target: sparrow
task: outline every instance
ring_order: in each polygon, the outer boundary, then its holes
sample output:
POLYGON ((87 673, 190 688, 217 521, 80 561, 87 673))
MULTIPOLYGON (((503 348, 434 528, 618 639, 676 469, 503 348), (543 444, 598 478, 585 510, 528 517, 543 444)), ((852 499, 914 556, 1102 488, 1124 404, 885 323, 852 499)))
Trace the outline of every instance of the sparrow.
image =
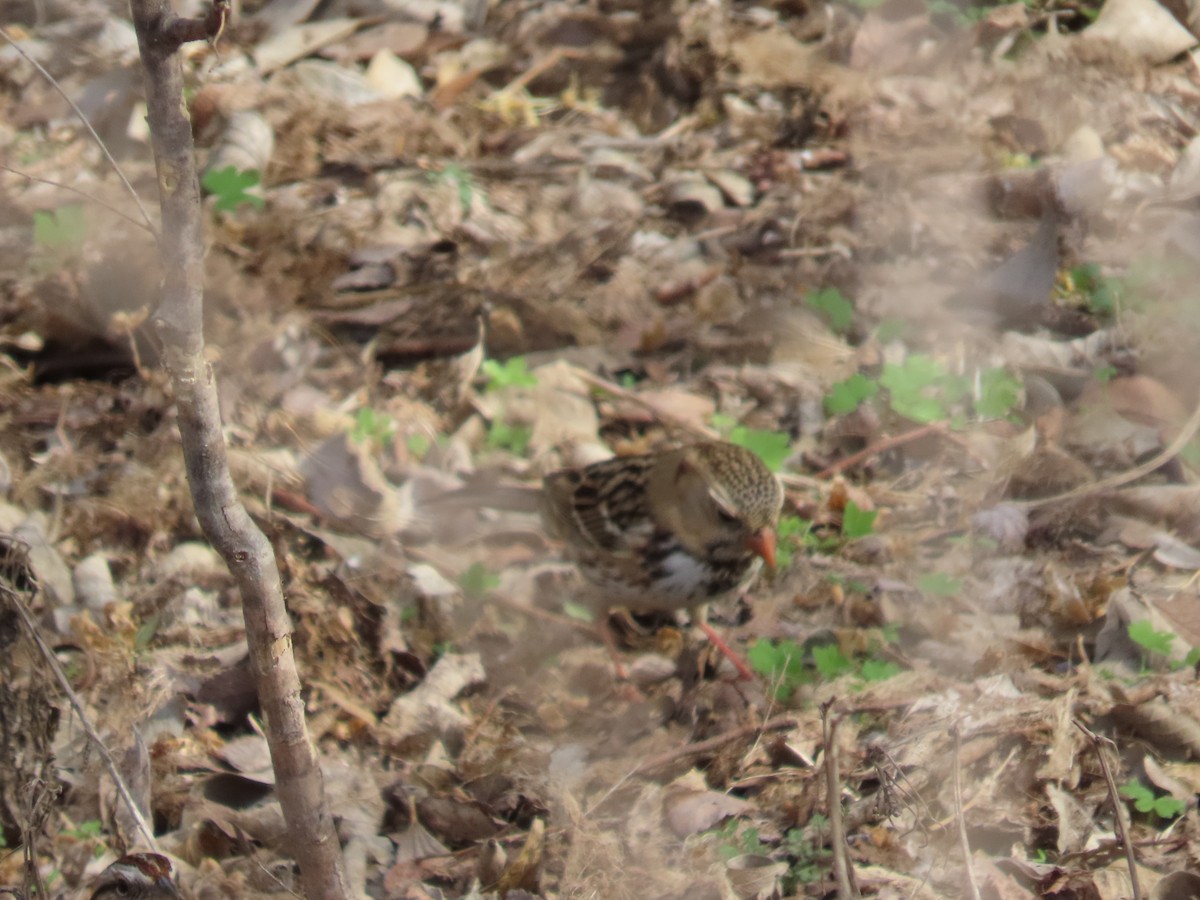
POLYGON ((594 606, 601 635, 621 674, 625 674, 606 624, 608 609, 619 605, 636 612, 690 611, 693 621, 730 660, 745 680, 753 677, 745 663, 705 621, 704 604, 746 587, 764 563, 775 567, 776 528, 784 496, 779 481, 754 453, 731 443, 712 441, 642 455, 619 457, 583 467, 555 471, 544 477, 540 511, 549 534, 563 541, 568 557, 599 594, 594 606))
POLYGON ((106 868, 96 881, 89 900, 179 900, 180 895, 173 881, 171 864, 165 856, 152 853, 136 853, 122 857, 106 868))

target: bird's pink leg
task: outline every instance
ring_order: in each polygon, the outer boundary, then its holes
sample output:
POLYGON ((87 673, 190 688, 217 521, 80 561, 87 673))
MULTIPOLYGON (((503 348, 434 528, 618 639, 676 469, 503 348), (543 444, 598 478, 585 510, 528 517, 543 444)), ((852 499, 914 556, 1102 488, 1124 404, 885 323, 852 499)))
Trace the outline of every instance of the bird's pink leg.
POLYGON ((695 611, 693 618, 694 624, 705 634, 708 639, 732 664, 738 672, 739 680, 746 681, 753 680, 754 674, 742 658, 721 636, 706 620, 706 609, 702 607, 695 611))

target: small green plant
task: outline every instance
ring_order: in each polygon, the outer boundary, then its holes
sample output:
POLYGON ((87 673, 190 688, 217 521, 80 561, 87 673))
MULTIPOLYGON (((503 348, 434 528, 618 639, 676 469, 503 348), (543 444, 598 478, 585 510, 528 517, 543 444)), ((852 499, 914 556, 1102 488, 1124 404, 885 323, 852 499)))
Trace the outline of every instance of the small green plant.
POLYGON ((844 415, 873 399, 881 389, 886 390, 887 403, 895 414, 925 425, 945 418, 959 426, 965 423, 968 411, 978 418, 1002 418, 1011 414, 1020 399, 1021 382, 1002 368, 985 369, 977 373, 976 380, 948 373, 938 360, 923 354, 913 354, 900 364, 887 363, 876 380, 859 373, 833 385, 824 399, 825 410, 832 415, 844 415))
POLYGON ((134 638, 134 652, 139 653, 147 649, 156 635, 161 622, 161 614, 153 614, 141 623, 136 632, 134 638))
POLYGON ((1104 275, 1098 265, 1090 263, 1071 268, 1068 273, 1068 284, 1085 298, 1088 310, 1097 316, 1111 316, 1117 311, 1124 286, 1121 281, 1104 275))
POLYGON ((771 849, 760 840, 758 828, 731 817, 717 830, 715 836, 718 841, 717 853, 720 858, 725 861, 746 854, 767 855, 771 849))
POLYGON ((803 829, 795 828, 788 831, 784 840, 784 850, 793 861, 782 880, 781 888, 784 896, 796 896, 800 884, 810 884, 818 881, 829 865, 831 852, 825 849, 822 831, 827 828, 827 818, 820 814, 813 814, 803 829))
POLYGON ((927 423, 948 417, 947 400, 956 398, 948 398, 940 388, 947 376, 944 367, 931 357, 923 354, 913 354, 900 364, 886 363, 879 379, 880 385, 888 390, 890 405, 896 413, 919 423, 927 423))
POLYGON ((1144 619, 1128 624, 1128 634, 1131 640, 1149 654, 1158 654, 1164 656, 1169 656, 1175 635, 1168 631, 1155 630, 1149 619, 1144 619))
POLYGON ((833 644, 812 647, 812 652, 814 663, 818 672, 823 679, 831 681, 843 675, 854 671, 855 667, 853 661, 845 655, 837 645, 833 644))
POLYGON ((872 657, 863 660, 858 673, 861 679, 865 682, 871 683, 887 680, 901 673, 901 667, 894 661, 872 657))
POLYGON ((500 582, 499 576, 486 568, 482 563, 476 562, 467 568, 460 576, 458 581, 465 594, 473 599, 481 598, 498 587, 500 582))
POLYGON ((39 210, 34 212, 33 220, 34 232, 34 242, 39 249, 53 253, 64 253, 76 250, 81 246, 86 235, 86 219, 83 207, 75 204, 69 204, 52 211, 39 210))
POLYGON ((871 655, 859 660, 848 656, 834 643, 810 647, 808 660, 802 646, 789 639, 774 641, 761 638, 747 651, 747 661, 752 669, 770 682, 774 689, 774 699, 781 703, 787 702, 799 687, 814 683, 815 679, 833 680, 848 674, 858 680, 857 690, 865 683, 885 680, 899 673, 900 666, 877 656, 881 644, 877 642, 868 649, 871 655))
POLYGON ((1131 781, 1119 787, 1120 794, 1132 800, 1135 808, 1139 812, 1152 815, 1162 819, 1171 819, 1181 815, 1187 805, 1179 800, 1169 796, 1157 796, 1148 788, 1139 782, 1131 781))
POLYGON ((875 521, 878 515, 878 510, 863 510, 853 501, 849 501, 843 511, 842 532, 847 539, 855 539, 864 537, 873 533, 875 521))
POLYGON ((778 472, 791 454, 791 439, 787 433, 753 429, 738 424, 733 417, 722 413, 715 413, 710 418, 712 426, 730 442, 750 450, 756 454, 771 471, 778 472))
POLYGON ((942 572, 934 572, 922 575, 917 580, 917 587, 924 593, 935 596, 951 597, 957 595, 963 587, 963 580, 942 572))
POLYGON ((1107 366, 1099 367, 1092 372, 1095 380, 1101 383, 1106 383, 1114 378, 1118 374, 1118 370, 1113 366, 1107 366))
POLYGON ((527 451, 532 435, 532 430, 529 426, 511 425, 497 421, 491 424, 487 434, 487 445, 489 449, 507 451, 517 456, 523 456, 527 451))
POLYGON ((396 432, 396 424, 393 418, 385 413, 381 413, 368 406, 359 408, 349 435, 353 443, 380 450, 384 449, 390 445, 396 432))
POLYGON ((239 170, 233 165, 205 172, 201 179, 201 185, 207 193, 216 197, 215 210, 223 212, 232 212, 245 204, 260 210, 266 205, 263 198, 248 191, 261 183, 259 172, 255 170, 239 170))
POLYGON ((909 333, 911 326, 906 320, 895 318, 885 318, 879 322, 875 329, 875 339, 881 344, 886 344, 902 338, 909 333))
POLYGON ((829 393, 824 399, 824 405, 827 413, 831 415, 843 415, 854 411, 864 402, 874 397, 879 392, 879 383, 859 373, 855 373, 847 379, 833 385, 829 393))
POLYGON ((974 399, 974 410, 977 416, 987 419, 997 419, 1006 417, 1015 409, 1020 399, 1022 383, 1002 368, 992 368, 980 372, 979 377, 978 395, 974 399))
POLYGON ((477 191, 474 177, 470 171, 454 163, 445 164, 440 170, 429 172, 428 178, 432 182, 446 182, 456 187, 460 206, 464 213, 469 213, 472 203, 477 191))
POLYGON ((99 839, 103 833, 103 825, 97 818, 96 820, 88 820, 81 823, 73 828, 64 829, 62 833, 77 840, 82 840, 99 839))
POLYGON ((747 652, 746 657, 748 663, 753 670, 768 680, 774 689, 774 699, 780 703, 788 701, 797 688, 812 681, 812 675, 805 669, 802 648, 796 642, 789 640, 771 641, 761 637, 747 652))
POLYGON ((489 392, 505 388, 531 388, 538 384, 536 376, 528 371, 525 356, 513 357, 502 363, 495 360, 487 359, 482 364, 482 370, 487 379, 485 390, 489 392))
POLYGON ((782 855, 789 861, 789 867, 782 879, 781 888, 785 896, 794 896, 800 884, 812 883, 820 879, 823 870, 828 868, 830 853, 824 847, 822 831, 827 828, 827 819, 819 814, 813 814, 805 828, 790 828, 776 848, 763 841, 758 828, 739 819, 730 819, 712 832, 717 844, 717 854, 724 862, 744 855, 769 856, 776 859, 782 855))
POLYGON ((423 458, 428 452, 432 445, 432 443, 428 437, 421 433, 412 433, 405 439, 405 445, 410 454, 418 460, 423 458))
POLYGON ((812 527, 812 522, 794 515, 784 515, 780 519, 776 529, 777 547, 776 556, 777 566, 781 569, 789 568, 793 560, 795 551, 797 547, 805 544, 811 533, 812 527))
POLYGON ((72 828, 64 829, 62 833, 82 843, 91 845, 90 850, 94 858, 98 858, 104 855, 107 850, 103 837, 104 830, 101 822, 97 819, 87 820, 72 828))
POLYGON ((823 317, 835 333, 846 334, 853 324, 854 309, 852 303, 835 288, 827 288, 822 290, 808 293, 804 299, 806 304, 811 307, 823 317))
POLYGON ((790 437, 784 433, 753 429, 738 425, 730 432, 728 438, 730 442, 754 452, 772 472, 778 472, 791 454, 791 446, 790 437))

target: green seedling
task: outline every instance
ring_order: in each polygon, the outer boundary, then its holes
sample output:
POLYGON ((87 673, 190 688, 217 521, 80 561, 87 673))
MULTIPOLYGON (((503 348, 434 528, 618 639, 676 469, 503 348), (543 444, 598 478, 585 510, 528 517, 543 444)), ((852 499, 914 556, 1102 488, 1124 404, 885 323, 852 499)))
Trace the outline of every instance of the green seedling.
POLYGON ((449 163, 437 171, 431 171, 428 176, 431 182, 445 182, 455 186, 461 208, 464 214, 470 212, 474 198, 477 192, 474 177, 470 171, 454 163, 449 163))
POLYGON ((847 539, 861 538, 872 534, 874 530, 874 524, 878 514, 878 510, 863 510, 853 501, 849 501, 843 511, 842 532, 847 539))
POLYGON ((851 659, 846 656, 837 645, 833 644, 812 647, 812 655, 817 671, 824 680, 831 681, 843 675, 853 672, 855 667, 851 659))
POLYGON ((782 703, 789 700, 797 688, 812 681, 812 677, 805 667, 803 657, 803 650, 796 642, 789 640, 771 641, 761 637, 748 651, 746 655, 747 662, 754 671, 765 678, 774 687, 774 700, 782 703))
POLYGON ((806 827, 789 829, 777 847, 763 841, 758 828, 739 819, 730 819, 713 832, 717 845, 717 854, 724 862, 745 855, 769 856, 778 859, 781 855, 788 860, 789 867, 782 879, 781 887, 785 896, 794 896, 799 885, 816 882, 828 865, 830 854, 825 848, 821 833, 827 826, 826 817, 814 813, 806 827))
POLYGON ((1128 624, 1128 634, 1131 640, 1149 654, 1158 654, 1164 656, 1169 656, 1175 635, 1168 631, 1162 631, 1156 630, 1148 619, 1144 619, 1128 624))
POLYGON ((357 412, 355 422, 350 431, 349 435, 352 442, 356 444, 382 450, 390 445, 396 433, 396 424, 393 418, 385 413, 381 413, 370 407, 362 407, 357 412))
POLYGON ((872 655, 861 660, 850 658, 834 643, 810 647, 806 661, 804 647, 791 640, 772 641, 760 638, 747 652, 747 661, 752 669, 773 685, 775 702, 786 703, 799 687, 814 683, 818 678, 830 681, 848 674, 860 681, 856 688, 861 688, 864 683, 884 680, 900 673, 900 667, 894 663, 876 656, 879 646, 871 650, 872 655))
POLYGON ((977 416, 987 419, 997 419, 1006 417, 1016 408, 1020 399, 1022 386, 1021 382, 1002 368, 994 368, 980 372, 978 396, 974 400, 974 411, 977 416))
POLYGON ((497 450, 504 450, 518 456, 523 456, 527 451, 532 435, 532 428, 525 426, 515 426, 500 422, 493 422, 487 433, 487 445, 489 449, 497 450))
POLYGON ((755 453, 772 472, 778 472, 791 454, 790 436, 784 433, 753 429, 738 425, 729 434, 729 441, 755 453))
POLYGON ((1071 268, 1068 273, 1068 284, 1085 298, 1088 310, 1098 316, 1111 316, 1116 312, 1120 304, 1124 287, 1121 281, 1104 275, 1098 265, 1090 263, 1071 268))
POLYGON ((76 250, 81 246, 86 235, 87 224, 83 206, 69 204, 52 211, 39 210, 34 212, 33 220, 35 245, 42 250, 54 253, 63 253, 76 250))
POLYGON ((485 390, 489 392, 505 388, 532 388, 538 384, 536 376, 528 371, 525 356, 513 357, 502 363, 489 359, 485 360, 482 364, 482 370, 487 379, 485 390))
POLYGON ((1020 398, 1021 382, 1001 368, 985 369, 977 374, 977 383, 966 377, 948 374, 940 363, 926 355, 914 354, 901 364, 886 364, 877 380, 859 373, 833 385, 824 399, 825 410, 832 415, 844 415, 876 397, 882 389, 886 391, 887 403, 896 414, 921 424, 947 419, 959 426, 965 424, 968 411, 978 418, 1002 418, 1012 413, 1020 398))
POLYGON ((939 386, 947 374, 943 366, 931 357, 921 354, 913 354, 902 364, 886 363, 879 379, 880 385, 888 390, 892 409, 898 414, 919 423, 928 423, 947 417, 947 407, 944 398, 940 395, 939 386))
POLYGON ((467 568, 459 577, 458 581, 465 594, 473 599, 480 599, 498 587, 500 583, 500 577, 486 568, 482 563, 476 562, 467 568))
POLYGON ((1155 816, 1162 819, 1172 819, 1180 815, 1186 809, 1186 804, 1171 796, 1157 796, 1148 788, 1139 782, 1131 781, 1120 787, 1118 792, 1133 801, 1134 807, 1138 812, 1155 816))
POLYGON ((413 433, 408 436, 405 441, 405 445, 410 454, 417 459, 422 459, 428 452, 432 444, 428 437, 421 433, 413 433))
POLYGON ((216 198, 215 209, 222 212, 231 212, 246 204, 260 210, 266 206, 263 198, 248 191, 261 183, 259 172, 255 170, 239 170, 232 165, 224 168, 205 172, 201 179, 201 184, 205 191, 216 198))
POLYGON ((873 398, 880 391, 878 382, 859 373, 855 373, 847 379, 833 385, 829 393, 824 399, 825 411, 831 415, 843 415, 853 412, 864 402, 873 398))
POLYGON ((834 332, 841 334, 848 333, 853 324, 854 309, 852 303, 835 288, 827 288, 822 290, 808 293, 804 299, 805 303, 819 313, 826 321, 834 332))
POLYGON ((812 527, 811 521, 792 515, 784 515, 780 519, 776 528, 777 548, 776 555, 778 568, 785 569, 790 567, 797 547, 806 543, 810 535, 812 527))

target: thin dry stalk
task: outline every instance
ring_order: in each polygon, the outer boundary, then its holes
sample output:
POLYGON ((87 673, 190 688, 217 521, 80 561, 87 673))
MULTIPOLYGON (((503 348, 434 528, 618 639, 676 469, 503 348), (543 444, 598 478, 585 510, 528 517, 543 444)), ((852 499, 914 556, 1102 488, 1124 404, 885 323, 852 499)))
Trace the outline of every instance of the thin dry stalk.
MULTIPOLYGON (((0 162, 0 170, 6 171, 30 181, 45 184, 72 193, 96 205, 106 209, 136 227, 145 230, 157 239, 157 235, 150 226, 133 218, 108 202, 92 194, 56 180, 31 175, 4 164, 0 162)), ((0 29, 0 34, 4 30, 0 29)))
POLYGON ((138 196, 107 148, 86 117, 76 104, 42 65, 22 49, 20 44, 12 39, 4 29, 0 28, 0 36, 21 56, 34 67, 43 78, 63 97, 89 133, 138 207, 147 226, 153 232, 153 223, 138 196))
POLYGON ((728 744, 747 737, 757 738, 766 733, 795 727, 797 723, 795 717, 779 716, 761 724, 737 728, 704 740, 692 743, 645 760, 634 769, 634 774, 643 774, 672 764, 688 757, 708 754, 728 744))
POLYGON ((850 865, 841 800, 841 785, 838 757, 835 740, 839 719, 833 718, 830 714, 835 701, 831 700, 821 705, 822 728, 825 757, 824 762, 831 840, 838 900, 856 900, 861 897, 853 867, 850 865))
POLYGON ((1119 839, 1124 849, 1130 875, 1133 900, 1141 900, 1142 896, 1137 869, 1134 847, 1129 835, 1129 824, 1124 805, 1120 798, 1113 775, 1103 752, 1103 744, 1107 743, 1115 749, 1115 743, 1091 731, 1076 718, 1074 723, 1091 741, 1105 779, 1110 801, 1114 811, 1114 819, 1119 839))
POLYGON ((940 421, 919 426, 909 431, 883 439, 827 467, 816 475, 818 479, 828 479, 873 457, 908 443, 936 434, 941 435, 947 433, 947 422, 940 421))
POLYGON ((1126 470, 1092 483, 1086 484, 1057 495, 1039 499, 1007 501, 1021 508, 1029 509, 1042 507, 1094 495, 1126 485, 1156 470, 1177 456, 1191 441, 1200 429, 1200 403, 1198 403, 1188 419, 1181 427, 1178 433, 1168 446, 1158 454, 1145 462, 1126 470))
POLYGON ((17 593, 4 587, 0 587, 17 612, 29 637, 49 667, 57 683, 80 722, 87 736, 97 750, 104 766, 113 781, 119 796, 128 809, 148 849, 157 853, 157 847, 153 833, 127 785, 113 756, 87 715, 80 699, 73 689, 57 658, 42 636, 33 618, 17 593))
POLYGON ((164 280, 162 300, 153 320, 163 344, 163 360, 173 382, 186 469, 196 511, 206 537, 223 558, 239 586, 250 655, 264 717, 280 803, 288 828, 290 849, 299 866, 305 895, 312 900, 345 900, 348 890, 339 843, 325 800, 322 776, 305 724, 301 686, 292 651, 292 628, 285 606, 278 567, 270 543, 254 523, 240 501, 231 478, 213 373, 205 358, 202 320, 204 239, 201 201, 190 126, 182 97, 182 69, 176 50, 186 41, 216 39, 228 13, 228 0, 215 0, 206 19, 187 19, 174 15, 167 0, 132 0, 131 6, 145 77, 149 124, 158 178, 163 227, 160 248, 164 280))
POLYGON ((964 875, 969 895, 972 900, 980 900, 980 893, 973 872, 971 852, 965 822, 965 817, 962 796, 960 755, 961 751, 961 735, 958 725, 954 724, 951 731, 954 741, 953 778, 953 786, 956 822, 959 842, 964 862, 964 875))

